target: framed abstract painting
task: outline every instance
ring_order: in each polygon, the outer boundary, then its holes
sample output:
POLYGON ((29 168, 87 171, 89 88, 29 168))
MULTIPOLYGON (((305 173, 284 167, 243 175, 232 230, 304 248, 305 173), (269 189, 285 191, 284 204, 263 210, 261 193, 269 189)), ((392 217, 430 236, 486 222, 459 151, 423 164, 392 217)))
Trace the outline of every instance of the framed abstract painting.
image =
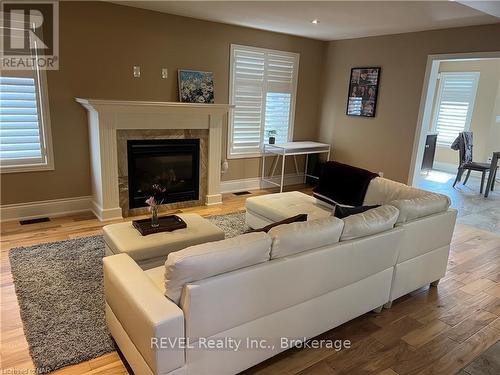
POLYGON ((346 114, 350 116, 375 117, 379 85, 381 69, 380 67, 367 67, 365 68, 352 68, 350 78, 346 114))
POLYGON ((213 73, 211 72, 196 71, 190 70, 178 70, 178 78, 180 102, 193 103, 214 103, 214 86, 213 73))

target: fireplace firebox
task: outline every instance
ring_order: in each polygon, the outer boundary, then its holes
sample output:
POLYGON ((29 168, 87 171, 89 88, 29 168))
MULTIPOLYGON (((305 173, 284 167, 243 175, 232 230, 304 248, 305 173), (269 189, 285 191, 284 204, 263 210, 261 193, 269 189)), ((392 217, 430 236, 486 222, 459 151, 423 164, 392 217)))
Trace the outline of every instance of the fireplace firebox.
POLYGON ((163 198, 163 204, 195 200, 199 200, 199 179, 200 145, 199 139, 166 139, 164 140, 127 140, 129 208, 138 208, 147 206, 145 201, 150 196, 154 183, 166 188, 163 198))

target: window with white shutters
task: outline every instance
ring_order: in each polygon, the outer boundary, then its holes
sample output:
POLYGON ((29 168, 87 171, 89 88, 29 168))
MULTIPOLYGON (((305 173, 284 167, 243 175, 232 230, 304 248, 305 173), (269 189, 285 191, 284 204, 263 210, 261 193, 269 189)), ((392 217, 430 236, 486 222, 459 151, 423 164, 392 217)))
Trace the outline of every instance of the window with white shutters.
POLYGON ((231 112, 228 142, 228 157, 242 157, 257 156, 261 154, 263 144, 268 142, 269 132, 274 131, 277 144, 290 141, 292 134, 299 58, 299 54, 237 45, 231 45, 230 102, 236 106, 231 112))
POLYGON ((444 147, 450 147, 460 132, 469 130, 472 116, 479 78, 479 73, 475 72, 456 72, 450 73, 440 73, 438 91, 433 123, 433 130, 438 133, 437 144, 444 147))
POLYGON ((2 71, 0 78, 0 163, 2 172, 11 172, 28 171, 52 168, 50 154, 48 150, 49 144, 47 131, 48 127, 46 123, 47 118, 44 114, 43 96, 45 92, 42 86, 41 72, 34 70, 24 70, 22 71, 2 71))

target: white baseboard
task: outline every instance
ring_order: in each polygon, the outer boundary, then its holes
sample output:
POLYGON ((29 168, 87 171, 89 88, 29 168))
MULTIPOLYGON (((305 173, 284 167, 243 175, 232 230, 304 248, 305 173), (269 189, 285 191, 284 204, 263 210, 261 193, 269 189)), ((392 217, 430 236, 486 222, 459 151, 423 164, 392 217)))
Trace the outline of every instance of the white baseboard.
POLYGON ((91 209, 91 196, 85 196, 81 197, 67 198, 42 201, 3 205, 0 206, 0 221, 8 221, 24 219, 32 219, 42 217, 54 217, 67 215, 75 213, 90 211, 91 209))
POLYGON ((221 181, 221 193, 232 193, 242 191, 251 190, 255 190, 260 189, 261 183, 261 178, 248 178, 246 179, 231 180, 225 181, 221 181))
POLYGON ((90 206, 90 210, 92 211, 99 221, 108 221, 112 220, 121 219, 123 218, 122 213, 122 211, 120 207, 110 208, 104 209, 94 201, 91 198, 90 206))
MULTIPOLYGON (((239 179, 235 180, 221 181, 221 193, 231 193, 250 190, 256 190, 266 188, 277 187, 277 186, 265 181, 262 181, 260 177, 254 177, 256 178, 239 179)), ((303 183, 303 175, 287 174, 284 178, 284 185, 295 185, 303 183)), ((276 176, 272 179, 279 184, 280 178, 276 176)))
POLYGON ((214 194, 210 195, 206 195, 205 198, 205 204, 208 205, 214 205, 221 204, 222 202, 222 195, 220 194, 214 194))

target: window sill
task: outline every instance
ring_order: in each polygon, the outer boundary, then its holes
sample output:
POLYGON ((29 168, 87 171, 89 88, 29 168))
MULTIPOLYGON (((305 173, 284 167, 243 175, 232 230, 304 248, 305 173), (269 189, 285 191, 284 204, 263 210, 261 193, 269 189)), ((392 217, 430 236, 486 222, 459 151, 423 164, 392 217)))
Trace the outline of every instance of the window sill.
POLYGON ((243 159, 258 158, 262 157, 263 153, 254 153, 250 154, 237 154, 231 155, 233 154, 228 154, 227 157, 228 160, 237 159, 243 159))
POLYGON ((26 165, 0 166, 0 174, 11 173, 35 172, 45 171, 48 171, 55 170, 54 165, 44 164, 38 164, 34 165, 26 165))

